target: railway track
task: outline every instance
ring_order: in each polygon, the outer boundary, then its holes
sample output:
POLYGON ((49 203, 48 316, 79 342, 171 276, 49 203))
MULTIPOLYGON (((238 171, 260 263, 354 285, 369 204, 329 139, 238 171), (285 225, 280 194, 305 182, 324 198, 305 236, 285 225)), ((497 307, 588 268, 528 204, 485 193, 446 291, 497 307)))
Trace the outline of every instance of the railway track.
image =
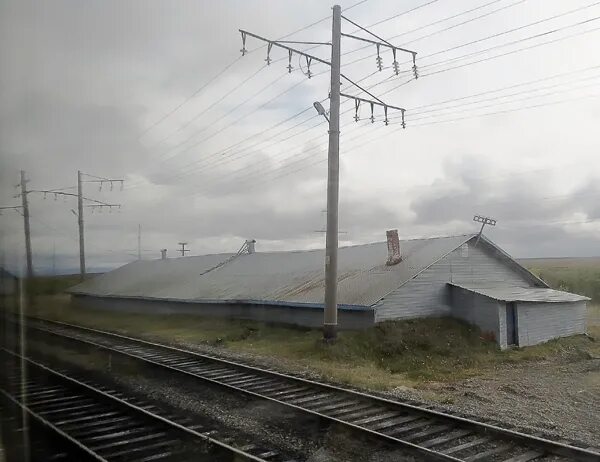
MULTIPOLYGON (((8 349, 2 348, 0 354, 5 356, 3 365, 22 361, 25 366, 25 375, 16 367, 4 371, 0 395, 5 410, 12 407, 17 410, 14 416, 21 416, 24 410, 36 436, 42 430, 54 441, 55 460, 128 461, 244 461, 265 462, 290 460, 281 457, 278 452, 262 449, 251 443, 239 449, 213 436, 217 431, 195 425, 186 417, 165 415, 152 404, 124 397, 120 392, 85 380, 78 379, 28 358, 24 358, 8 349)), ((46 453, 42 459, 38 456, 32 460, 49 460, 51 455, 46 453)))
POLYGON ((140 360, 152 365, 240 393, 266 400, 346 426, 352 429, 416 451, 430 460, 455 461, 494 461, 511 462, 576 460, 581 461, 600 461, 600 452, 592 448, 584 448, 565 442, 554 441, 410 404, 390 400, 360 392, 296 377, 174 347, 112 333, 59 322, 32 318, 29 322, 30 328, 140 360))

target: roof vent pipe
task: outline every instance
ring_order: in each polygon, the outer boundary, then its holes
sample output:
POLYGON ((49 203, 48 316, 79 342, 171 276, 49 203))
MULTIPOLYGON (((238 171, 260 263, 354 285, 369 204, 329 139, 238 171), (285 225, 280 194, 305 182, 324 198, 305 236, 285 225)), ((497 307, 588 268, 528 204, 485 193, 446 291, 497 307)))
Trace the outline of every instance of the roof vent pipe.
POLYGON ((388 255, 387 263, 385 264, 389 266, 397 264, 402 261, 400 250, 399 238, 397 229, 386 231, 387 243, 388 255))
POLYGON ((162 249, 160 250, 161 254, 161 258, 162 260, 166 260, 167 258, 167 249, 162 249))
POLYGON ((256 240, 252 239, 250 240, 246 240, 246 245, 248 254, 252 254, 255 253, 255 246, 256 240))

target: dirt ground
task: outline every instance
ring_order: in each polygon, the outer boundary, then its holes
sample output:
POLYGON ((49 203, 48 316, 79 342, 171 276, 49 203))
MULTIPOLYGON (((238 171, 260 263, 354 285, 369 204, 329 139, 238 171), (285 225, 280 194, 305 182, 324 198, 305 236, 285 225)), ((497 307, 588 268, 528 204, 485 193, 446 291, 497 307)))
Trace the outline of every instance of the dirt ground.
POLYGON ((496 422, 502 422, 501 426, 557 438, 581 442, 583 446, 600 447, 600 358, 590 358, 577 361, 541 362, 501 366, 492 373, 450 384, 430 383, 418 390, 412 389, 396 389, 392 394, 397 397, 440 403, 439 407, 455 412, 476 416, 496 422))

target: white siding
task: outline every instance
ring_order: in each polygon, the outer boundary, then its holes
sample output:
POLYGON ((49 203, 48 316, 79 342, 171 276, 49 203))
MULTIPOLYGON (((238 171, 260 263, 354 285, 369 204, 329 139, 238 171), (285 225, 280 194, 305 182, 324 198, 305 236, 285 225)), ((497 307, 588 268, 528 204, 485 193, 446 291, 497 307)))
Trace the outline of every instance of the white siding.
POLYGON ((477 247, 473 247, 473 240, 468 245, 468 252, 460 247, 406 283, 386 296, 376 304, 376 322, 393 319, 428 316, 450 315, 451 305, 448 282, 484 284, 501 284, 531 287, 533 283, 504 259, 498 251, 492 250, 481 241, 477 247))
POLYGON ((480 328, 485 336, 496 341, 501 345, 503 336, 506 344, 506 334, 502 335, 501 326, 505 325, 500 318, 500 307, 501 303, 493 299, 475 294, 464 289, 456 288, 452 288, 452 306, 451 315, 458 318, 476 325, 480 328))
POLYGON ((518 323, 517 327, 518 331, 519 346, 523 346, 534 345, 555 338, 585 333, 586 329, 586 302, 573 302, 569 303, 517 303, 518 323))

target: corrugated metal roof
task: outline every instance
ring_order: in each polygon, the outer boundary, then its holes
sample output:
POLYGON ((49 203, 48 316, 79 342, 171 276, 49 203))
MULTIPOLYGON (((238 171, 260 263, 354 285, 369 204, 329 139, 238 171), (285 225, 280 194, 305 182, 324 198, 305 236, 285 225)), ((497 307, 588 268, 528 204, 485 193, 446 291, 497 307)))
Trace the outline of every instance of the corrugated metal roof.
MULTIPOLYGON (((252 254, 243 254, 221 267, 202 275, 207 270, 232 256, 232 254, 219 254, 161 260, 137 261, 84 282, 74 287, 70 292, 102 296, 121 296, 204 301, 273 302, 323 305, 325 249, 318 250, 279 252, 259 252, 252 254)), ((403 240, 400 244, 404 261, 394 266, 386 266, 387 246, 385 242, 339 248, 338 274, 339 280, 338 301, 340 305, 369 307, 374 304, 384 296, 473 237, 473 234, 425 239, 403 240)))
POLYGON ((540 302, 555 303, 574 302, 590 300, 590 298, 572 293, 560 291, 548 288, 505 286, 484 287, 474 285, 450 283, 450 285, 464 289, 499 301, 516 302, 540 302))

